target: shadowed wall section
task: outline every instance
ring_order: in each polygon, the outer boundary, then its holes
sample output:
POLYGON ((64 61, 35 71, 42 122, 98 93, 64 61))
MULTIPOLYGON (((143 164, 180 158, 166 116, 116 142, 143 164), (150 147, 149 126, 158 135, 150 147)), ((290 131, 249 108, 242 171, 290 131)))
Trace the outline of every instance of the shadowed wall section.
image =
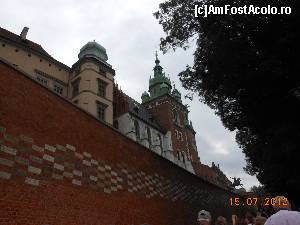
POLYGON ((0 210, 0 225, 27 224, 41 225, 45 224, 78 225, 88 224, 111 225, 139 224, 164 225, 186 225, 195 224, 197 213, 200 209, 210 210, 215 217, 221 215, 229 217, 232 209, 228 206, 231 193, 217 187, 193 175, 127 138, 112 128, 100 122, 96 119, 57 95, 38 84, 19 71, 0 61, 0 210))

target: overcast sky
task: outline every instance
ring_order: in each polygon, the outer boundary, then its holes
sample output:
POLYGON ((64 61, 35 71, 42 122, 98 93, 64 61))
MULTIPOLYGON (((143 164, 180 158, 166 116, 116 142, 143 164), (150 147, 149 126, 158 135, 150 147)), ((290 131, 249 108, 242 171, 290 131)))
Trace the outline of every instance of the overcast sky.
MULTIPOLYGON (((61 0, 42 1, 38 0, 2 0, 0 10, 0 26, 19 35, 24 26, 29 26, 27 38, 42 45, 45 50, 57 60, 69 66, 76 62, 80 48, 89 41, 95 40, 106 48, 109 59, 108 61, 116 71, 115 81, 121 86, 123 91, 140 102, 140 97, 143 91, 148 90, 148 81, 153 69, 155 57, 155 51, 159 49, 159 39, 164 36, 162 28, 153 16, 153 12, 157 11, 160 0, 91 0, 87 1, 61 0)), ((213 160, 220 167, 228 177, 240 177, 246 189, 254 185, 259 185, 257 179, 246 174, 242 169, 245 165, 244 156, 235 141, 235 134, 225 129, 220 120, 211 109, 196 99, 192 101, 183 99, 184 104, 190 104, 190 117, 197 133, 196 137, 199 155, 202 163, 210 165, 213 160)), ((177 88, 181 91, 183 96, 188 92, 181 87, 177 74, 184 69, 187 64, 192 64, 194 45, 187 52, 179 49, 175 52, 171 51, 164 55, 159 52, 159 58, 166 74, 170 75, 171 80, 175 81, 177 88)))

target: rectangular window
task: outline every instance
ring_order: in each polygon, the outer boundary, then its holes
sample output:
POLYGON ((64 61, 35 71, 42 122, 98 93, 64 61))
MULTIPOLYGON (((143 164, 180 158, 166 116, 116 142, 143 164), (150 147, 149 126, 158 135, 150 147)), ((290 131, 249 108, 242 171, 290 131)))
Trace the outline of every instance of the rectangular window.
POLYGON ((97 105, 97 117, 101 120, 105 121, 105 116, 107 105, 106 105, 102 103, 98 102, 97 105))
POLYGON ((38 82, 46 86, 48 85, 48 80, 45 78, 41 76, 37 76, 37 78, 36 78, 38 82))
POLYGON ((99 96, 104 97, 106 97, 106 91, 107 83, 99 79, 98 80, 98 92, 99 96))
POLYGON ((78 95, 79 93, 79 81, 81 80, 77 80, 73 82, 72 85, 72 97, 74 97, 78 95))
POLYGON ((54 84, 54 91, 59 94, 62 95, 63 91, 63 87, 57 84, 54 84))

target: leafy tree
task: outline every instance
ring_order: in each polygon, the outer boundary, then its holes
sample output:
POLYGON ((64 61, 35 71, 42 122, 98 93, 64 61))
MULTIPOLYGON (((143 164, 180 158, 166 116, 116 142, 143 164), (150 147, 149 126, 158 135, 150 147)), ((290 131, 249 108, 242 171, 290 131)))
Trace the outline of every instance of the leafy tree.
POLYGON ((221 119, 225 127, 232 131, 236 131, 236 140, 246 157, 247 165, 245 169, 249 174, 256 175, 258 179, 270 192, 287 196, 300 204, 300 163, 296 162, 300 160, 300 80, 298 64, 299 34, 299 20, 296 14, 300 10, 299 1, 285 0, 268 1, 264 0, 204 0, 200 1, 192 0, 169 0, 159 5, 159 10, 154 14, 165 31, 166 35, 161 41, 161 48, 164 52, 170 49, 175 49, 179 47, 186 49, 193 39, 196 44, 196 50, 194 54, 194 65, 188 67, 179 74, 183 87, 200 96, 201 101, 210 106, 221 119), (210 15, 206 18, 194 16, 194 6, 204 4, 242 6, 246 5, 265 6, 271 4, 275 6, 290 6, 292 10, 291 15, 210 15))
POLYGON ((250 188, 250 192, 251 192, 256 196, 266 196, 268 194, 265 189, 264 186, 253 186, 250 188))

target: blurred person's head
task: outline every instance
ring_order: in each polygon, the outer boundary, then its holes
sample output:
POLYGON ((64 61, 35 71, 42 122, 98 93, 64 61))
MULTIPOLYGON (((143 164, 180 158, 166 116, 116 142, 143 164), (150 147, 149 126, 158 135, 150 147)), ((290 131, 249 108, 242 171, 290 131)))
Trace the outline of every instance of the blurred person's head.
POLYGON ((201 210, 200 212, 199 210, 198 217, 197 221, 199 225, 210 225, 211 223, 211 216, 210 212, 209 212, 205 210, 201 210))
POLYGON ((225 217, 220 216, 218 217, 217 218, 215 222, 215 225, 227 225, 227 221, 225 217))
POLYGON ((259 216, 255 218, 257 219, 256 220, 255 225, 264 225, 267 219, 266 217, 259 216))

